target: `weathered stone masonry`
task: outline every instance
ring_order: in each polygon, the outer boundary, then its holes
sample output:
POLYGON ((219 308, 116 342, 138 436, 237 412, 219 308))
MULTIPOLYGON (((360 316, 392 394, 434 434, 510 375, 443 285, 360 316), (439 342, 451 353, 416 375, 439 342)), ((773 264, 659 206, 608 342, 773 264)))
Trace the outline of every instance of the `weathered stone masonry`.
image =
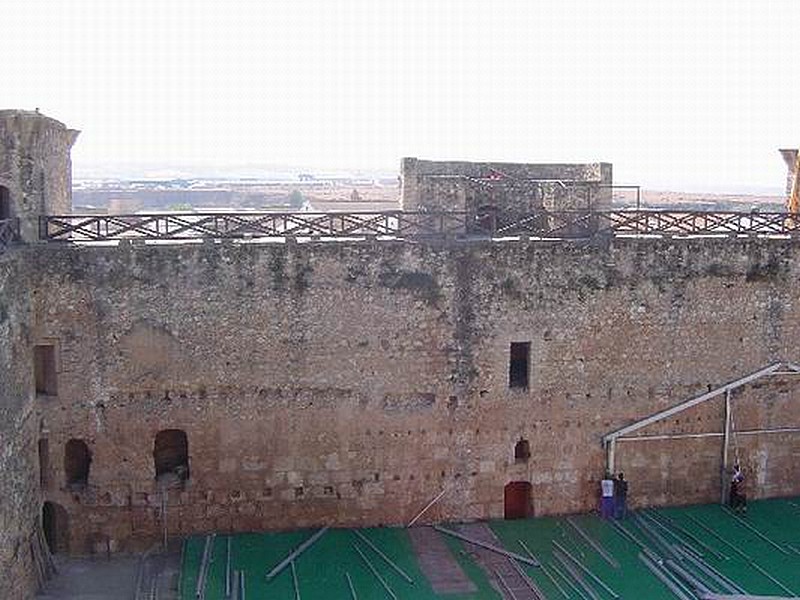
MULTIPOLYGON (((11 600, 29 598, 37 585, 37 573, 31 549, 39 540, 37 533, 42 513, 42 496, 38 466, 41 448, 39 441, 43 433, 36 404, 33 365, 34 340, 31 334, 32 315, 31 300, 35 293, 28 252, 20 250, 0 255, 0 597, 11 600)), ((0 219, 19 219, 22 240, 32 242, 38 240, 38 219, 41 214, 71 211, 71 172, 70 149, 78 134, 57 121, 34 112, 0 109, 0 219)))
MULTIPOLYGON (((602 434, 780 358, 800 356, 800 337, 796 321, 798 250, 794 243, 773 240, 619 241, 608 247, 570 244, 468 242, 437 246, 400 243, 217 244, 107 248, 40 247, 28 257, 37 276, 34 336, 59 340, 58 396, 38 402, 55 458, 71 438, 85 440, 93 457, 87 488, 67 490, 60 457, 52 460, 46 497, 69 511, 71 551, 87 552, 101 539, 120 549, 139 546, 158 537, 162 519, 153 461, 153 441, 159 430, 180 429, 188 435, 190 476, 183 490, 170 491, 168 514, 171 532, 405 522, 444 486, 450 489, 429 519, 503 517, 503 487, 511 481, 531 481, 534 514, 591 510, 603 465, 602 434), (510 342, 530 342, 529 389, 508 389, 510 342), (514 445, 527 439, 531 455, 527 462, 514 459, 514 445)), ((674 443, 623 448, 618 459, 629 474, 637 503, 714 501, 719 495, 719 439, 698 444, 674 443)), ((750 495, 797 493, 797 435, 742 441, 745 459, 762 485, 750 495)), ((745 428, 765 421, 800 424, 793 380, 787 378, 744 393, 764 409, 743 409, 736 426, 745 428)), ((721 425, 711 417, 671 426, 674 432, 721 425)))
POLYGON ((29 593, 36 585, 35 573, 31 554, 31 544, 35 535, 35 526, 40 517, 41 496, 38 483, 37 466, 37 445, 38 424, 32 390, 32 344, 30 334, 30 282, 26 261, 11 257, 0 256, 0 572, 0 598, 29 598, 29 593))
MULTIPOLYGON (((616 240, 603 244, 529 241, 351 241, 97 246, 27 244, 0 255, 0 578, 0 598, 29 599, 38 581, 30 547, 41 525, 53 550, 77 553, 140 549, 162 538, 165 488, 169 534, 406 522, 443 489, 447 492, 424 520, 455 520, 593 509, 604 462, 602 435, 779 360, 800 362, 800 326, 797 319, 800 248, 793 240, 741 239, 616 240)), ((473 211, 586 209, 577 190, 590 189, 599 205, 610 199, 611 165, 533 165, 438 163, 405 160, 402 190, 407 209, 473 211)), ((4 217, 20 218, 23 240, 35 242, 39 214, 69 212, 69 150, 77 133, 38 113, 0 111, 0 189, 4 217)), ((636 505, 718 501, 722 445, 718 437, 621 441, 615 458, 631 482, 631 499, 636 505)), ((786 432, 738 436, 736 445, 755 497, 800 493, 800 435, 786 432)), ((797 377, 781 375, 738 389, 733 400, 737 430, 800 427, 797 377)), ((644 435, 720 432, 723 420, 720 402, 713 400, 641 431, 644 435)))

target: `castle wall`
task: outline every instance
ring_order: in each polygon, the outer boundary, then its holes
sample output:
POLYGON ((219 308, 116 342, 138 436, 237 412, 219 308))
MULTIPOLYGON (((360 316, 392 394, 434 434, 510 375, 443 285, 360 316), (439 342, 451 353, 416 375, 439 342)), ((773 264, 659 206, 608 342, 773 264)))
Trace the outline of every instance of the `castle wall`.
MULTIPOLYGON (((475 242, 430 246, 389 242, 363 243, 142 245, 118 247, 40 247, 30 256, 38 276, 34 336, 59 341, 58 397, 38 399, 52 454, 46 496, 69 511, 71 551, 90 552, 100 541, 115 549, 141 548, 160 536, 163 518, 153 462, 154 438, 159 430, 181 429, 188 435, 190 478, 183 488, 168 493, 167 525, 171 533, 406 522, 444 488, 449 489, 426 520, 503 517, 505 485, 513 481, 531 481, 534 515, 593 509, 604 462, 601 435, 775 361, 800 358, 800 335, 795 312, 800 248, 792 242, 773 240, 617 240, 610 246, 513 242, 475 242), (62 459, 67 441, 84 439, 93 458, 87 487, 67 488, 62 459), (509 389, 509 343, 530 343, 529 388, 509 389), (516 461, 513 447, 521 438, 529 441, 531 458, 516 461)), ((702 453, 689 444, 621 441, 618 460, 630 478, 632 500, 639 504, 718 500, 720 440, 705 440, 702 453)), ((750 496, 800 493, 800 482, 792 476, 800 439, 796 434, 743 440, 739 449, 753 474, 750 496)), ((744 388, 740 401, 773 408, 742 413, 748 428, 777 423, 800 426, 794 379, 788 378, 777 388, 744 388)), ((721 417, 709 402, 710 416, 691 425, 721 432, 721 417)))
POLYGON ((611 163, 561 164, 542 164, 422 160, 415 158, 403 158, 401 165, 401 205, 405 211, 467 211, 473 214, 482 212, 490 206, 508 215, 521 216, 536 210, 580 210, 609 208, 611 204, 612 167, 611 163))
POLYGON ((31 551, 31 541, 35 539, 34 528, 39 519, 40 499, 37 460, 37 439, 38 425, 34 411, 30 330, 30 282, 25 269, 27 265, 19 252, 0 255, 0 574, 0 597, 9 600, 23 600, 31 597, 37 585, 31 551))
POLYGON ((795 175, 795 170, 797 163, 798 149, 781 149, 780 152, 787 167, 787 172, 785 189, 785 193, 787 197, 791 194, 795 175))
POLYGON ((35 112, 15 110, 0 110, 0 185, 10 190, 11 216, 20 219, 21 237, 28 242, 36 242, 39 238, 39 216, 45 214, 70 214, 72 206, 71 161, 70 154, 71 148, 78 135, 78 131, 67 129, 63 123, 35 112))

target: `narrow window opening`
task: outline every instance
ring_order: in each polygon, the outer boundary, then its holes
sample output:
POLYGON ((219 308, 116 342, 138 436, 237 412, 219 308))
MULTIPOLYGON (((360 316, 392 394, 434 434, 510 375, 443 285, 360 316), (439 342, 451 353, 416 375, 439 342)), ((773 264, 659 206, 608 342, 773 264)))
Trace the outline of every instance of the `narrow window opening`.
POLYGON ((531 455, 530 452, 530 446, 528 441, 524 439, 520 439, 516 444, 514 450, 515 463, 527 463, 531 455))
POLYGON ((185 482, 189 477, 188 444, 188 436, 183 430, 175 429, 159 431, 155 438, 154 450, 153 454, 156 478, 162 485, 185 482))
POLYGON ((57 396, 57 390, 56 355, 55 345, 49 344, 47 345, 38 345, 34 346, 34 372, 36 393, 41 395, 52 396, 57 396))
POLYGON ((40 487, 45 490, 48 486, 49 464, 49 442, 47 438, 43 438, 38 441, 39 470, 40 478, 40 487))
POLYGON ((11 217, 11 207, 10 194, 9 189, 3 186, 0 186, 0 221, 10 219, 11 217))
POLYGON ((87 445, 83 440, 77 439, 70 439, 65 446, 64 465, 67 487, 73 489, 85 487, 88 483, 91 460, 91 454, 87 445))
POLYGON ((510 347, 509 374, 509 388, 518 389, 527 389, 529 385, 529 366, 530 342, 511 342, 510 347))

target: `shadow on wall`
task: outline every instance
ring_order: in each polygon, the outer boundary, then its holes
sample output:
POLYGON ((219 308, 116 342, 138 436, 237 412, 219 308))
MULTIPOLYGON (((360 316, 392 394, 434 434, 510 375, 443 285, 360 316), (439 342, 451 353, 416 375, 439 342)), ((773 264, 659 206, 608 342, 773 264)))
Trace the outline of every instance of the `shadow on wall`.
POLYGON ((0 220, 5 220, 11 218, 11 208, 10 193, 8 189, 4 186, 0 186, 0 220))
POLYGON ((52 554, 69 551, 69 518, 66 509, 59 504, 47 501, 43 504, 42 513, 42 526, 46 541, 52 554))
POLYGON ((160 485, 166 487, 175 484, 181 484, 189 478, 188 439, 186 432, 178 429, 169 429, 158 432, 155 439, 153 454, 156 478, 160 485))

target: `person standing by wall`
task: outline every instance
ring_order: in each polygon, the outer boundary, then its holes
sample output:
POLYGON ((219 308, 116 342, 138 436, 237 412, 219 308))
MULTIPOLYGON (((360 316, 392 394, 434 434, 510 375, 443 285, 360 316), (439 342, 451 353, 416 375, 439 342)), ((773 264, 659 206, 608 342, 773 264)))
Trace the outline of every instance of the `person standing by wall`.
POLYGON ((745 514, 747 509, 746 500, 746 495, 744 489, 744 476, 739 464, 737 463, 734 467, 731 479, 729 491, 729 502, 730 508, 739 514, 745 514))
POLYGON ((628 483, 624 478, 624 475, 621 471, 618 476, 614 481, 613 493, 614 497, 614 519, 624 519, 627 515, 627 505, 628 483))
POLYGON ((600 505, 601 518, 606 519, 610 519, 613 517, 614 509, 614 482, 611 473, 607 471, 601 481, 601 507, 600 505))

